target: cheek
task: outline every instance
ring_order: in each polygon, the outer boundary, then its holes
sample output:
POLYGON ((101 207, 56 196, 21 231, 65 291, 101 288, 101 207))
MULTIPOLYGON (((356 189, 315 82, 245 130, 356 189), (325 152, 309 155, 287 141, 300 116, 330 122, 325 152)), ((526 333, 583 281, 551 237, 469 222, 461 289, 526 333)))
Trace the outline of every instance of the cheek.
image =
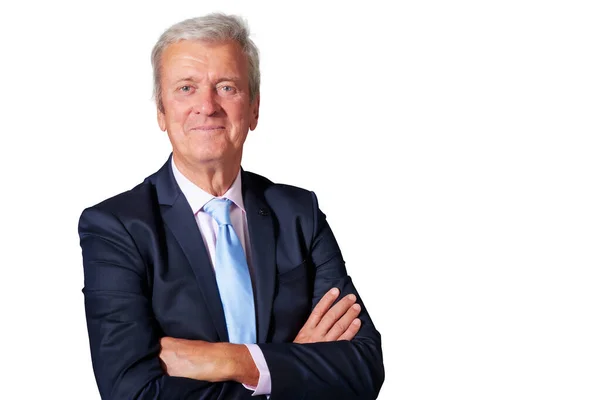
POLYGON ((250 114, 245 108, 236 107, 228 111, 228 115, 232 125, 236 127, 240 132, 248 128, 250 120, 250 114))
POLYGON ((169 122, 170 128, 173 133, 180 136, 185 134, 185 128, 189 113, 177 112, 179 113, 174 113, 170 115, 169 122))
POLYGON ((192 108, 187 102, 180 99, 171 98, 168 103, 168 107, 166 107, 167 115, 169 122, 174 126, 183 125, 186 120, 191 112, 192 108))

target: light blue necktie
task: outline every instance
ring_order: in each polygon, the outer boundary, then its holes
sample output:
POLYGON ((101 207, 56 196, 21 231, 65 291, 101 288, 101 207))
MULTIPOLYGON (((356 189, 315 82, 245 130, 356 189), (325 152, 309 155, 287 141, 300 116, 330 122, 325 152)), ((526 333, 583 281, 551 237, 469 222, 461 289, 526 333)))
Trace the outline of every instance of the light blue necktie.
POLYGON ((214 198, 204 206, 204 211, 213 217, 218 224, 218 230, 216 246, 215 264, 214 268, 220 296, 224 311, 229 339, 230 343, 245 344, 256 343, 256 330, 254 300, 250 275, 246 259, 242 245, 231 224, 230 213, 231 200, 214 198))

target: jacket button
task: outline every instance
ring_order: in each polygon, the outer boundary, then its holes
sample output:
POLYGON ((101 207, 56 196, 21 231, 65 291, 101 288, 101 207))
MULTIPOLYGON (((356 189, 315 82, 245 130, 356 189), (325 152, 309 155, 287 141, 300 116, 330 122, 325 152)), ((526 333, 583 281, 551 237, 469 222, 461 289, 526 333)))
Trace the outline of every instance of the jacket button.
POLYGON ((265 208, 260 208, 258 212, 261 216, 267 216, 269 214, 268 210, 264 209, 265 208))

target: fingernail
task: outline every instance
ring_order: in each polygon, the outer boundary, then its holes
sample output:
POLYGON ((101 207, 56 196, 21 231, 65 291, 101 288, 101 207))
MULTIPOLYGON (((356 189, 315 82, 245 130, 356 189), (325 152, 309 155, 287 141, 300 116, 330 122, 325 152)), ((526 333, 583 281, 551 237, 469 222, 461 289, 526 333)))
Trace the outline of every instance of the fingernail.
POLYGON ((361 308, 359 304, 354 304, 352 307, 353 309, 359 311, 361 308))
POLYGON ((329 293, 332 295, 337 296, 339 293, 339 289, 335 288, 331 289, 329 293))
POLYGON ((353 325, 357 326, 361 324, 361 320, 359 319, 355 319, 352 323, 353 325))
POLYGON ((354 294, 350 294, 349 296, 348 294, 348 299, 353 302, 356 301, 356 296, 354 294))

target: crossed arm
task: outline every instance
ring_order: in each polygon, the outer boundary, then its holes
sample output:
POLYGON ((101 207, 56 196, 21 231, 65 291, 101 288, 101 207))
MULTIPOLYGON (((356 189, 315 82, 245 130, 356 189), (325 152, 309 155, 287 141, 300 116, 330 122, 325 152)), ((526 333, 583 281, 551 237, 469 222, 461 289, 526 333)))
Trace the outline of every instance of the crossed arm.
MULTIPOLYGON (((212 382, 234 381, 251 386, 256 386, 258 382, 259 372, 245 345, 226 343, 213 343, 197 340, 190 340, 165 337, 161 339, 161 350, 159 355, 165 371, 168 375, 212 382)), ((346 296, 333 306, 340 293, 335 287, 324 296, 313 310, 307 321, 296 337, 293 342, 301 344, 345 340, 352 340, 360 329, 361 321, 357 318, 361 308, 356 302, 356 296, 352 294, 346 296)))
MULTIPOLYGON (((146 266, 128 230, 119 219, 107 211, 92 207, 82 214, 79 227, 84 260, 86 313, 94 370, 103 399, 193 399, 198 400, 251 399, 251 392, 240 384, 256 385, 259 373, 245 346, 222 343, 212 343, 160 337, 161 330, 154 316, 146 283, 146 266)), ((317 212, 310 255, 316 271, 313 293, 313 312, 292 343, 259 343, 269 369, 272 383, 271 400, 318 399, 338 398, 367 400, 376 398, 384 378, 380 339, 346 271, 336 243, 322 213, 317 212), (336 295, 325 295, 334 286, 341 292, 336 295), (359 312, 360 325, 353 325, 359 312), (355 302, 363 309, 351 308, 355 302), (343 298, 332 306, 337 297, 343 298)))

